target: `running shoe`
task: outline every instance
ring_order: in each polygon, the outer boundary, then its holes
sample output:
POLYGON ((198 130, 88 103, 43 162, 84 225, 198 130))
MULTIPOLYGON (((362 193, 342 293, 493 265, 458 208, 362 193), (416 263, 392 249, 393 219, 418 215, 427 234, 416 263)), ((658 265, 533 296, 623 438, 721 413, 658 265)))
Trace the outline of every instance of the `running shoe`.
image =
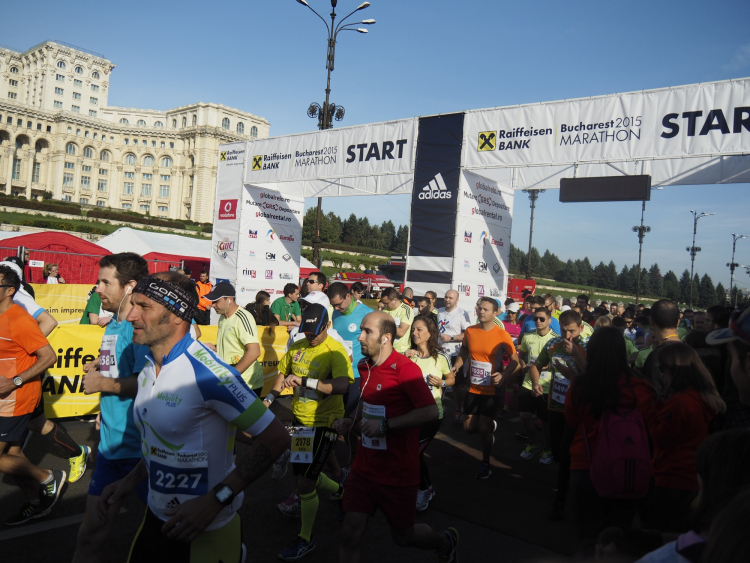
POLYGON ((295 561, 301 559, 316 549, 313 541, 307 541, 300 537, 298 537, 287 545, 279 555, 279 558, 284 561, 295 561))
POLYGON ((40 484, 40 503, 37 509, 40 517, 48 514, 59 498, 61 490, 66 480, 67 474, 65 471, 57 470, 52 470, 53 477, 49 483, 40 484))
POLYGON ((528 441, 529 437, 528 436, 525 432, 521 431, 522 432, 517 432, 515 435, 516 438, 520 440, 528 441))
POLYGON ((344 492, 345 490, 343 486, 340 486, 338 491, 330 495, 330 500, 337 501, 341 501, 343 500, 344 492))
POLYGON ((435 496, 435 492, 434 485, 430 485, 428 489, 429 493, 429 499, 427 500, 431 501, 433 500, 435 496))
POLYGON ((539 463, 547 465, 551 464, 553 460, 553 458, 551 450, 543 450, 540 457, 539 462, 539 463))
POLYGON ((282 514, 287 516, 297 518, 301 517, 301 505, 300 498, 295 494, 294 494, 281 503, 275 506, 282 514))
POLYGON ((481 479, 483 480, 488 478, 491 476, 492 472, 489 464, 482 462, 479 467, 475 476, 477 479, 481 479))
POLYGON ((288 469, 289 461, 291 452, 288 448, 276 461, 273 465, 272 471, 271 478, 275 480, 281 479, 286 473, 288 469))
POLYGON ((463 420, 463 415, 461 411, 459 410, 455 410, 454 413, 454 419, 453 423, 456 424, 462 424, 463 420))
POLYGON ((520 454, 522 458, 527 460, 533 458, 533 456, 541 450, 540 446, 536 444, 528 444, 525 450, 520 454))
POLYGON ((82 453, 78 456, 69 459, 70 467, 70 471, 68 481, 71 483, 75 483, 85 474, 88 458, 91 452, 91 447, 83 445, 81 447, 82 453))
POLYGON ((29 521, 42 516, 38 511, 38 507, 33 505, 29 502, 26 502, 21 508, 18 514, 4 521, 4 525, 11 526, 23 524, 29 521))
POLYGON ((429 488, 425 490, 418 490, 416 505, 416 511, 421 512, 428 508, 430 499, 430 493, 429 488))
POLYGON ((445 551, 438 553, 438 561, 441 563, 457 563, 458 561, 457 552, 459 544, 459 535, 457 529, 450 527, 444 533, 448 540, 449 544, 445 551))

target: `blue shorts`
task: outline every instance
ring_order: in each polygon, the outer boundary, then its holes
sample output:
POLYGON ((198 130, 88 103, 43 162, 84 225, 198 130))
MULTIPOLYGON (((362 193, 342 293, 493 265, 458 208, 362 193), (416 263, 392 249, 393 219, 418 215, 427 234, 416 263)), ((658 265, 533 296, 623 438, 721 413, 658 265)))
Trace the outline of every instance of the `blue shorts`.
MULTIPOLYGON (((99 452, 97 452, 97 461, 87 494, 94 496, 100 496, 105 488, 109 485, 127 476, 140 461, 143 458, 130 458, 110 460, 105 457, 99 452)), ((148 492, 148 479, 141 481, 136 488, 136 492, 143 504, 147 504, 148 492)))

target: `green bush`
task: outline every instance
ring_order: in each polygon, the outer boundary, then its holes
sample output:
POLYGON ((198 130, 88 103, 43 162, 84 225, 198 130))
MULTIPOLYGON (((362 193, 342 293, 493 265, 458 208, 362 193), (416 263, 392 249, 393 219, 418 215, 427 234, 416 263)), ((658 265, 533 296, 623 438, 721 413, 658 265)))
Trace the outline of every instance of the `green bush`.
POLYGON ((151 217, 147 217, 136 213, 128 212, 120 212, 100 210, 90 210, 87 215, 88 217, 104 219, 109 219, 155 226, 159 226, 171 228, 184 229, 185 227, 184 223, 170 220, 158 219, 151 217))
POLYGON ((0 205, 12 207, 28 209, 81 216, 81 209, 79 205, 71 205, 60 202, 50 203, 33 200, 27 200, 22 196, 10 196, 0 193, 0 205))

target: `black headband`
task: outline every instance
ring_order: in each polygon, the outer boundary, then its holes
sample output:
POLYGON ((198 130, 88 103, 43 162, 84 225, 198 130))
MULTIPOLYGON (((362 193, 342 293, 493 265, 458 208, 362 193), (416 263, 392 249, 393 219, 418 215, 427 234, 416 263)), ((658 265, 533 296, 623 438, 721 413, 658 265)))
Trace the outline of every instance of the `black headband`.
POLYGON ((163 306, 177 317, 188 322, 194 317, 197 308, 198 300, 197 293, 187 292, 181 288, 163 279, 152 276, 147 276, 139 280, 132 293, 140 293, 163 306))

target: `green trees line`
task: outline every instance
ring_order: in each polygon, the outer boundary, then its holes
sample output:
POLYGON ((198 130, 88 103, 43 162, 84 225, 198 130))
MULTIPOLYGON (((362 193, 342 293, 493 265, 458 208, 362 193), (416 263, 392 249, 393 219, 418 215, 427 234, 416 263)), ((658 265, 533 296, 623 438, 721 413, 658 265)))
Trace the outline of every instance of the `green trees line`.
MULTIPOLYGON (((343 220, 333 212, 321 215, 321 222, 320 235, 323 242, 328 243, 348 245, 389 251, 395 254, 406 254, 409 231, 407 226, 403 225, 397 228, 391 220, 385 221, 380 225, 371 224, 366 217, 358 218, 353 212, 347 219, 343 220)), ((312 240, 315 235, 316 217, 316 208, 312 207, 306 211, 303 222, 303 240, 312 240)))

